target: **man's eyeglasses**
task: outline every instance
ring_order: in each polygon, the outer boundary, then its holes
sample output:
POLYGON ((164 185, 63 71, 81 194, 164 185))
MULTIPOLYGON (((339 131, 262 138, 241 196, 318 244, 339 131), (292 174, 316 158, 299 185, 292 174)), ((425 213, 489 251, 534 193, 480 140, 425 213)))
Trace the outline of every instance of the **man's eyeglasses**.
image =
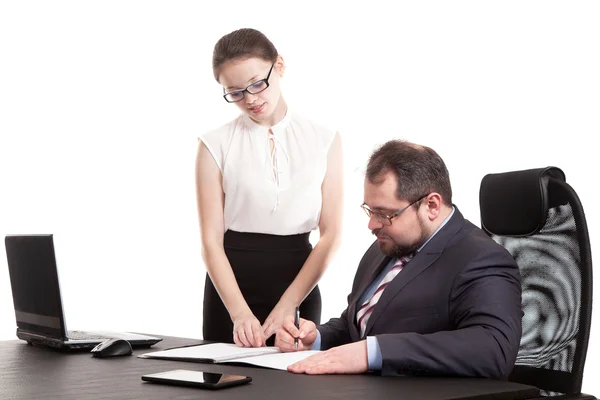
POLYGON ((270 75, 275 64, 273 63, 265 79, 259 80, 251 84, 243 90, 239 90, 224 94, 223 96, 226 101, 230 103, 237 102, 243 99, 246 92, 253 94, 257 94, 265 90, 269 87, 269 81, 270 75))
POLYGON ((394 212, 388 215, 382 213, 371 209, 364 203, 360 206, 365 212, 369 218, 374 217, 380 223, 386 226, 390 226, 392 223, 392 219, 397 217, 410 207, 423 199, 429 195, 427 194, 422 196, 408 205, 402 209, 394 212))

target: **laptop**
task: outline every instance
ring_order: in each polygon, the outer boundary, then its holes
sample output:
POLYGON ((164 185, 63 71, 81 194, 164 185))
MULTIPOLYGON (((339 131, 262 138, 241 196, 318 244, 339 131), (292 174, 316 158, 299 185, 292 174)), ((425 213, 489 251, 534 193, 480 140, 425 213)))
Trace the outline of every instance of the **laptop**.
POLYGON ((125 332, 97 331, 93 332, 75 331, 68 331, 63 310, 52 234, 47 235, 6 235, 5 244, 17 326, 17 337, 31 344, 37 344, 65 350, 91 349, 100 343, 113 338, 127 339, 133 347, 148 347, 162 340, 161 338, 125 332))

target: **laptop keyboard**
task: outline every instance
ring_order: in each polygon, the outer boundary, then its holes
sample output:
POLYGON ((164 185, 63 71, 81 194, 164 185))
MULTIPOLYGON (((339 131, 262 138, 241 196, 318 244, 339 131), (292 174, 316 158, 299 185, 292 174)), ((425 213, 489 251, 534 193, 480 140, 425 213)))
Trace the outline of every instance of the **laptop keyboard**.
POLYGON ((69 339, 74 340, 84 340, 105 339, 111 339, 112 337, 102 335, 83 331, 68 331, 67 335, 69 339))

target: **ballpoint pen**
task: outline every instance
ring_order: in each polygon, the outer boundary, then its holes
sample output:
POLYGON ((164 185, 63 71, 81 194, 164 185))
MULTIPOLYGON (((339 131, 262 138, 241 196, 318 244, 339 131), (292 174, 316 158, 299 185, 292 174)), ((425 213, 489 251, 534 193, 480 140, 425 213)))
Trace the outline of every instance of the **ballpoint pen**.
MULTIPOLYGON (((299 324, 300 314, 299 307, 296 307, 295 314, 295 318, 294 320, 295 326, 298 330, 299 328, 299 324)), ((295 350, 298 350, 298 345, 299 341, 298 337, 296 337, 294 338, 295 350)))

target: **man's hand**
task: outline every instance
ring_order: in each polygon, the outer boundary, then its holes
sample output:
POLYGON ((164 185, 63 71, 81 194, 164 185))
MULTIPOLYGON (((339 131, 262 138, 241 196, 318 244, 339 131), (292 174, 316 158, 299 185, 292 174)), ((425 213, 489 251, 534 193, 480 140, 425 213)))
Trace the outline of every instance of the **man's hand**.
POLYGON ((283 325, 276 335, 275 346, 279 348, 282 352, 288 352, 304 350, 310 350, 317 337, 316 325, 311 321, 300 318, 299 325, 299 329, 294 326, 294 316, 289 316, 284 319, 283 325), (295 348, 295 338, 298 338, 298 349, 295 348))
POLYGON ((358 342, 332 348, 328 350, 314 355, 289 366, 287 370, 294 373, 317 374, 359 374, 368 371, 368 360, 366 339, 358 342))

